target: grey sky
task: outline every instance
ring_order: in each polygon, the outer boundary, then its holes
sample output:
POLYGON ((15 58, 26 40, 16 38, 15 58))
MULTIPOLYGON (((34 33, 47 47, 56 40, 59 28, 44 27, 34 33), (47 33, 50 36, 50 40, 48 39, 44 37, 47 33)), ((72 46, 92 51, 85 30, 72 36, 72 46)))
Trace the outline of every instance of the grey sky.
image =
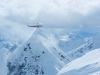
POLYGON ((30 23, 32 25, 35 23, 39 22, 43 23, 44 28, 45 27, 49 27, 64 28, 82 29, 95 28, 99 28, 100 26, 100 0, 0 0, 0 28, 8 27, 16 32, 18 31, 18 29, 24 33, 26 30, 26 32, 30 32, 31 31, 26 28, 27 23, 30 23))

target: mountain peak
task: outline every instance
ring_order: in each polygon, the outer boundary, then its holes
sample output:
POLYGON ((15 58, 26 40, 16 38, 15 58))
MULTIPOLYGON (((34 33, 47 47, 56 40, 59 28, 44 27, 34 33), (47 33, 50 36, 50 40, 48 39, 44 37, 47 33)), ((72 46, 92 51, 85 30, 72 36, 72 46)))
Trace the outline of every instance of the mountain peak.
POLYGON ((55 41, 50 41, 50 39, 48 39, 46 35, 42 30, 38 29, 36 29, 34 33, 32 35, 24 44, 14 51, 14 53, 11 53, 13 54, 9 57, 8 62, 8 67, 9 71, 8 75, 15 75, 13 74, 22 75, 20 74, 29 75, 45 75, 43 74, 48 75, 56 75, 58 71, 59 70, 63 67, 65 63, 70 62, 70 61, 67 57, 65 53, 64 55, 64 52, 60 50, 60 48, 54 43, 53 42, 55 41), (13 68, 13 72, 12 70, 13 68))
POLYGON ((38 28, 33 32, 32 36, 34 36, 38 35, 43 37, 47 39, 47 35, 39 28, 38 28))

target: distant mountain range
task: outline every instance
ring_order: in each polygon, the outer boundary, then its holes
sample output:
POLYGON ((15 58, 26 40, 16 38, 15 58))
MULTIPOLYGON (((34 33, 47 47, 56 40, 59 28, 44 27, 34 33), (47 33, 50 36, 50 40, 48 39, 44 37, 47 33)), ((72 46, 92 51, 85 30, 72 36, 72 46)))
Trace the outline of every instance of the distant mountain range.
POLYGON ((4 34, 1 34, 0 32, 0 49, 5 48, 11 51, 13 51, 14 50, 22 44, 22 40, 17 37, 9 37, 4 34))

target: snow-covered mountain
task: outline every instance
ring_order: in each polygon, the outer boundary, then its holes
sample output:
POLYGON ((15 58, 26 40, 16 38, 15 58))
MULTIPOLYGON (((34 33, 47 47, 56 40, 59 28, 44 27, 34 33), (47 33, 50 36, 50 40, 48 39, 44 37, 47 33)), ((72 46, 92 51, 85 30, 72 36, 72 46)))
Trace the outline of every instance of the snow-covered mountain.
POLYGON ((68 57, 72 60, 76 59, 84 55, 88 52, 95 49, 100 48, 100 40, 99 42, 100 35, 95 35, 97 36, 90 37, 85 39, 86 43, 79 47, 71 51, 66 53, 68 57))
POLYGON ((17 48, 22 44, 22 40, 21 40, 17 37, 10 37, 9 35, 9 37, 4 34, 0 33, 0 49, 5 48, 11 51, 13 51, 17 48))
POLYGON ((82 37, 80 34, 76 33, 70 33, 68 34, 59 36, 59 40, 58 45, 63 51, 67 53, 68 52, 76 48, 77 48, 82 45, 85 44, 85 39, 84 41, 85 37, 82 37))
POLYGON ((92 38, 87 38, 87 39, 86 43, 73 50, 71 50, 71 51, 66 53, 67 55, 71 60, 71 61, 76 59, 84 55, 88 52, 92 50, 93 48, 93 44, 94 46, 92 38))
POLYGON ((56 34, 56 37, 59 37, 58 42, 59 40, 58 45, 65 53, 66 51, 67 56, 72 60, 76 59, 84 55, 86 54, 84 53, 86 53, 97 48, 100 48, 100 44, 99 37, 100 39, 100 34, 95 34, 89 33, 87 36, 82 34, 76 33, 69 33, 69 34, 58 36, 60 35, 57 36, 56 34))
POLYGON ((99 42, 100 34, 99 33, 95 33, 93 34, 93 33, 88 33, 88 32, 85 32, 85 33, 79 33, 79 32, 76 33, 76 32, 72 32, 72 33, 70 33, 63 35, 57 37, 59 37, 58 45, 63 51, 67 53, 67 52, 70 52, 70 51, 74 50, 87 43, 87 41, 90 41, 90 42, 92 41, 93 42, 93 48, 92 49, 95 49, 100 47, 100 41, 99 42), (91 39, 92 38, 92 39, 91 39), (90 39, 91 39, 91 40, 90 39))
POLYGON ((1 34, 0 35, 0 60, 3 60, 0 64, 3 68, 0 68, 0 74, 5 75, 58 75, 74 75, 72 74, 79 75, 96 75, 100 74, 100 71, 97 69, 100 69, 100 63, 99 59, 100 49, 96 49, 99 48, 100 48, 100 43, 99 38, 100 40, 100 36, 99 34, 86 36, 81 35, 78 33, 69 33, 65 35, 51 34, 46 35, 41 29, 37 28, 28 40, 22 44, 22 41, 16 38, 8 38, 8 37, 1 34), (8 51, 13 51, 9 53, 8 52, 8 51), (92 58, 94 59, 96 60, 92 60, 92 58), (6 72, 7 70, 8 68, 8 72, 6 72), (80 73, 78 72, 79 70, 80 72, 80 73), (8 56, 9 54, 9 58, 8 56), (95 49, 97 50, 94 50, 95 49), (91 61, 88 61, 89 60, 91 61))
POLYGON ((7 75, 7 62, 8 54, 8 50, 6 48, 2 48, 1 50, 0 48, 0 75, 7 75))
POLYGON ((70 62, 70 60, 66 55, 57 45, 57 44, 54 39, 53 39, 49 37, 45 34, 44 34, 42 30, 38 29, 36 29, 36 30, 28 40, 17 49, 9 56, 7 65, 8 67, 8 75, 56 75, 58 72, 65 64, 70 62))
POLYGON ((67 64, 66 65, 58 74, 59 75, 74 75, 72 74, 79 75, 99 75, 100 73, 100 69, 99 71, 100 67, 100 63, 99 59, 100 55, 100 49, 98 49, 96 48, 100 48, 100 43, 99 38, 100 40, 100 35, 98 34, 99 35, 95 35, 91 37, 85 38, 85 44, 84 44, 73 50, 71 50, 71 51, 66 53, 69 58, 70 58, 71 62, 67 64), (95 49, 97 50, 94 50, 95 49))
POLYGON ((62 70, 57 74, 60 75, 100 75, 100 58, 99 60, 100 56, 100 48, 92 51, 91 51, 85 55, 71 62, 64 66, 64 68, 62 68, 62 70))

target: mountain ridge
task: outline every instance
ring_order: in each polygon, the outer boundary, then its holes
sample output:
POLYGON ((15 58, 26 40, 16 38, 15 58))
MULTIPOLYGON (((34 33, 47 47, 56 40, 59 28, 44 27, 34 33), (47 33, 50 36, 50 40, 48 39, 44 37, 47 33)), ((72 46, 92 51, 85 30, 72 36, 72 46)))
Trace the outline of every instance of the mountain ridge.
POLYGON ((36 30, 28 40, 17 49, 13 52, 13 55, 12 53, 10 57, 9 55, 8 62, 8 67, 9 71, 8 75, 12 75, 16 74, 18 75, 22 74, 29 75, 29 74, 36 75, 45 75, 43 74, 50 75, 56 75, 59 70, 67 63, 71 61, 70 60, 63 51, 62 52, 55 43, 54 41, 52 42, 40 29, 36 29, 36 30), (20 68, 20 72, 18 74, 18 72, 20 68), (14 70, 14 71, 12 70, 13 68, 14 70), (49 69, 48 67, 49 64, 49 69))

